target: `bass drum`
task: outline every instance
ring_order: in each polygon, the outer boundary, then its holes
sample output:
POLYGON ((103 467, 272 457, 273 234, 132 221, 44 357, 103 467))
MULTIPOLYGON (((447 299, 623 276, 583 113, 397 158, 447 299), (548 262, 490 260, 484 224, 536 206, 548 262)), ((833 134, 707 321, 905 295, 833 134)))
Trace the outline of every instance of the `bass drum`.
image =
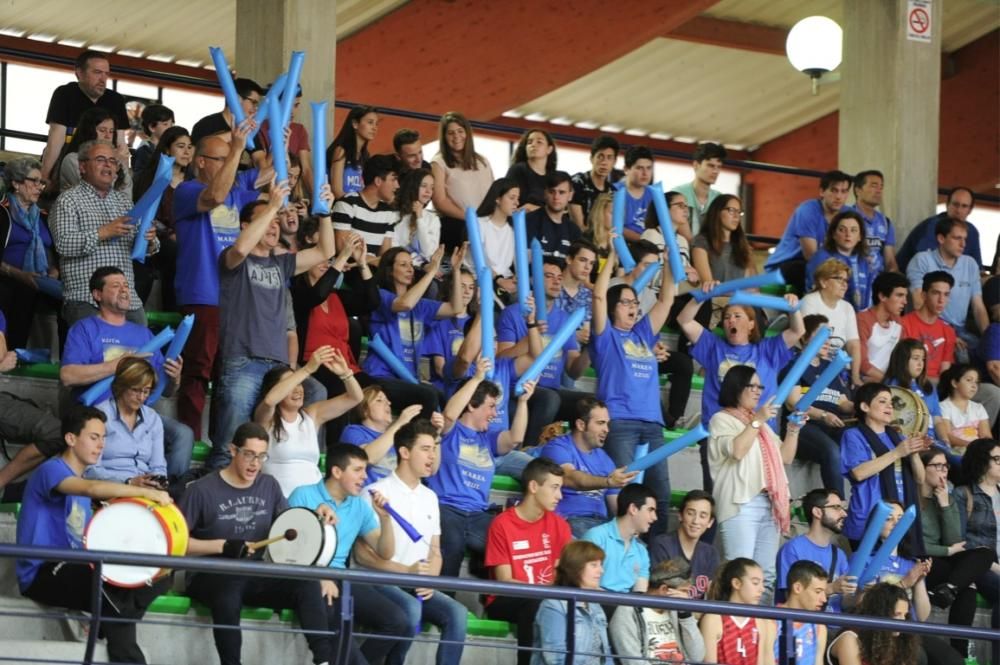
POLYGON ((890 387, 894 414, 893 421, 889 424, 899 430, 904 437, 927 434, 931 420, 930 414, 927 405, 919 395, 911 390, 896 386, 890 387))
POLYGON ((289 529, 294 529, 297 533, 295 540, 280 540, 267 546, 266 558, 272 562, 286 564, 328 566, 334 557, 338 542, 336 528, 331 524, 327 524, 313 511, 299 506, 284 510, 274 521, 269 532, 269 539, 283 535, 289 529))

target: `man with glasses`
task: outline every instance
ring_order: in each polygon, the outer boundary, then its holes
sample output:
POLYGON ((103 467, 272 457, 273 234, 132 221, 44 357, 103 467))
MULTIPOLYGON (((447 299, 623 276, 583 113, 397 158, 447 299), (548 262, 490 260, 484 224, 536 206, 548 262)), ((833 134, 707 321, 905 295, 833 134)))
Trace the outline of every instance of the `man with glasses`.
MULTIPOLYGON (((59 195, 52 209, 50 226, 56 250, 59 255, 63 288, 62 318, 67 328, 80 320, 97 314, 88 286, 91 276, 98 267, 111 266, 119 268, 124 275, 129 288, 130 298, 125 316, 129 321, 145 327, 146 317, 141 300, 135 290, 131 255, 138 228, 137 221, 127 215, 134 205, 129 194, 113 188, 120 166, 115 147, 108 141, 86 141, 79 148, 81 183, 59 195)), ((147 230, 148 254, 155 254, 160 248, 154 229, 147 230)))
MULTIPOLYGON (((196 122, 191 132, 192 143, 199 144, 204 137, 217 136, 227 142, 231 134, 236 128, 235 118, 229 108, 225 107, 222 111, 204 117, 196 122)), ((256 114, 266 91, 253 80, 246 78, 236 78, 233 82, 241 101, 241 106, 245 117, 250 118, 256 114)), ((252 166, 262 169, 265 158, 265 153, 260 144, 249 155, 249 159, 244 160, 245 142, 237 153, 245 168, 252 166)), ((258 124, 262 123, 265 118, 255 118, 258 124)))
MULTIPOLYGON (((60 381, 71 393, 64 396, 77 400, 91 384, 114 374, 121 358, 136 355, 139 348, 154 337, 147 327, 126 320, 133 291, 126 276, 120 268, 107 266, 96 269, 89 281, 91 296, 98 306, 98 314, 78 321, 69 329, 61 359, 60 381)), ((188 471, 194 441, 192 430, 169 416, 161 415, 164 433, 164 450, 167 460, 167 472, 172 482, 188 471)), ((166 360, 158 349, 146 357, 159 376, 168 382, 163 394, 169 397, 176 391, 183 366, 181 359, 166 360)), ((64 398, 61 411, 66 412, 69 403, 64 398)), ((104 401, 102 396, 93 403, 104 401)))
POLYGON ((802 508, 809 522, 808 532, 792 538, 779 549, 777 557, 777 588, 776 600, 783 601, 787 598, 787 585, 788 573, 793 564, 801 560, 813 561, 827 571, 827 595, 829 599, 828 610, 839 612, 843 606, 842 599, 853 596, 857 589, 855 578, 848 575, 848 556, 832 542, 834 537, 842 532, 847 514, 847 506, 840 492, 825 487, 810 491, 802 500, 802 508))

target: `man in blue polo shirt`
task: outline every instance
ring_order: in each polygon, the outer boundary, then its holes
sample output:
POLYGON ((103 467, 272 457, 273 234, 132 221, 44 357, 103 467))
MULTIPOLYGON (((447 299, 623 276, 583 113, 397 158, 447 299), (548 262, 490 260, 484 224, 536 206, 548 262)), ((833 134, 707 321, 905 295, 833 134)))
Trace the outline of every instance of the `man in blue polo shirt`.
POLYGON ((876 274, 884 270, 898 271, 895 255, 896 238, 893 223, 877 208, 882 205, 884 181, 884 175, 878 170, 866 170, 856 174, 853 184, 853 191, 856 201, 852 208, 862 215, 866 223, 864 233, 867 244, 872 273, 876 274))
POLYGON ((606 523, 592 528, 582 538, 594 543, 605 551, 604 570, 600 583, 602 589, 623 593, 646 591, 648 584, 650 560, 646 545, 638 537, 648 532, 653 523, 657 520, 656 497, 652 490, 643 484, 633 483, 623 488, 618 496, 617 517, 606 523))

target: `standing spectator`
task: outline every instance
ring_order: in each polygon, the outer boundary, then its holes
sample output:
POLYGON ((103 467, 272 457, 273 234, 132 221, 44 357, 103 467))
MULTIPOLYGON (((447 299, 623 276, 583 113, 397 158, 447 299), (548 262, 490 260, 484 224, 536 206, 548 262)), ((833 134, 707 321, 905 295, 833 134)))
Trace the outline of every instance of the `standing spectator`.
MULTIPOLYGON (((723 663, 727 665, 754 665, 771 662, 775 632, 774 622, 770 620, 726 615, 704 614, 699 625, 705 644, 705 663, 723 663)), ((713 584, 710 599, 750 605, 760 605, 765 591, 765 574, 758 562, 745 558, 737 558, 729 561, 721 568, 713 584)))
POLYGON ((84 111, 80 118, 73 136, 61 151, 52 176, 58 176, 58 186, 49 190, 56 192, 61 192, 78 185, 81 179, 79 147, 87 141, 105 141, 110 143, 116 148, 116 156, 120 167, 114 183, 115 188, 126 192, 131 196, 132 180, 129 162, 130 155, 127 144, 117 141, 114 119, 108 111, 98 106, 84 111))
MULTIPOLYGON (((127 214, 133 207, 129 194, 112 188, 120 165, 113 145, 105 141, 91 141, 79 146, 83 182, 61 194, 54 204, 51 227, 56 249, 62 260, 63 296, 62 318, 67 328, 78 320, 95 314, 88 289, 90 278, 96 269, 105 266, 115 266, 123 272, 131 293, 127 318, 134 323, 145 326, 146 318, 141 301, 135 291, 131 254, 138 227, 127 214)), ((160 249, 155 229, 150 228, 146 235, 151 255, 160 249)))
MULTIPOLYGON (((288 136, 285 146, 288 154, 289 184, 291 190, 290 201, 301 202, 302 198, 310 195, 318 196, 320 192, 312 192, 312 170, 311 147, 308 131, 302 123, 296 121, 301 105, 302 95, 302 88, 299 84, 296 88, 289 121, 287 126, 288 136), (292 174, 293 166, 299 170, 300 176, 297 183, 292 182, 292 174)), ((270 154, 273 150, 270 144, 270 136, 267 119, 260 118, 261 129, 258 133, 259 141, 263 149, 270 154)), ((283 91, 286 95, 292 91, 283 91)), ((270 87, 267 93, 272 93, 270 87)))
POLYGON ((702 536, 714 525, 714 513, 715 500, 711 493, 696 489, 687 493, 682 500, 679 509, 679 524, 677 532, 662 534, 653 539, 650 546, 650 555, 654 565, 670 560, 679 560, 684 562, 690 567, 688 596, 697 599, 706 597, 712 580, 719 566, 719 555, 717 550, 710 544, 702 540, 702 536))
POLYGON ((620 149, 618 142, 612 136, 600 135, 591 143, 590 152, 591 170, 572 175, 573 196, 569 208, 572 221, 585 233, 587 229, 585 222, 589 219, 594 203, 599 195, 611 192, 611 178, 620 149))
MULTIPOLYGON (((513 178, 504 177, 495 181, 490 187, 476 211, 480 233, 483 244, 483 254, 496 286, 508 294, 516 294, 516 280, 513 273, 514 256, 515 252, 514 233, 510 219, 519 206, 520 196, 520 189, 513 178)), ((471 252, 466 261, 474 272, 478 268, 471 265, 471 252)))
POLYGON ((949 218, 958 220, 966 223, 968 232, 967 242, 963 253, 975 260, 977 265, 982 265, 979 230, 968 219, 974 207, 974 194, 970 188, 959 186, 954 188, 948 193, 946 207, 944 211, 924 220, 911 230, 898 251, 897 260, 900 270, 907 271, 909 262, 916 254, 929 249, 935 249, 938 245, 936 227, 939 222, 949 218))
POLYGON ((646 187, 652 183, 654 162, 652 152, 646 146, 634 146, 625 153, 625 175, 624 182, 620 182, 616 186, 626 188, 623 234, 628 243, 638 241, 644 229, 645 216, 652 198, 652 193, 646 187))
POLYGON ((75 60, 75 73, 77 81, 60 86, 52 93, 45 121, 49 127, 40 171, 42 180, 52 182, 59 174, 53 172, 53 168, 67 138, 75 133, 77 120, 88 108, 101 107, 112 114, 119 144, 124 144, 124 133, 129 127, 124 98, 118 93, 107 86, 110 70, 108 55, 104 52, 85 50, 75 60))
POLYGON ((608 591, 623 593, 647 591, 650 571, 650 562, 647 546, 639 537, 649 532, 652 524, 658 520, 656 495, 648 486, 637 483, 632 483, 624 487, 618 496, 616 517, 585 532, 583 539, 599 546, 606 555, 608 564, 600 578, 600 587, 608 591))
POLYGON ((902 274, 885 270, 876 276, 872 285, 873 300, 872 306, 858 313, 856 319, 860 342, 861 360, 861 377, 864 382, 883 382, 892 351, 904 334, 900 317, 906 305, 908 282, 902 274))
MULTIPOLYGON (((998 553, 997 542, 1000 537, 1000 519, 995 508, 1000 500, 1000 443, 990 439, 980 439, 971 443, 962 459, 962 485, 955 490, 955 499, 958 506, 966 511, 965 547, 968 551, 977 548, 989 548, 998 553)), ((989 571, 976 579, 977 590, 992 604, 991 626, 995 628, 1000 627, 1000 564, 994 561, 989 571)))
MULTIPOLYGON (((238 128, 233 115, 227 105, 222 111, 206 116, 197 121, 191 131, 192 140, 200 149, 203 139, 216 136, 225 142, 233 144, 237 164, 242 168, 255 168, 263 170, 266 159, 266 154, 261 144, 257 144, 252 152, 248 151, 246 142, 242 141, 237 147, 234 142, 238 128)), ((261 124, 254 119, 266 90, 249 78, 236 78, 233 82, 244 114, 248 121, 261 124)))
POLYGON ((326 158, 329 168, 329 179, 334 196, 338 200, 350 194, 359 192, 370 182, 363 177, 363 170, 369 158, 369 144, 375 139, 378 130, 379 118, 376 108, 369 106, 356 106, 349 111, 338 133, 327 149, 326 158))
POLYGON ((548 177, 555 172, 557 165, 557 153, 555 144, 549 132, 539 129, 531 129, 523 134, 516 147, 512 157, 512 163, 505 176, 515 181, 521 193, 521 205, 528 213, 544 206, 546 200, 545 193, 548 188, 548 177))
POLYGON ((700 282, 719 281, 723 282, 755 274, 757 271, 752 259, 751 249, 742 226, 744 214, 742 203, 738 197, 731 195, 719 195, 714 197, 706 212, 702 215, 699 231, 691 242, 691 262, 697 271, 700 282))
POLYGON ((432 173, 434 177, 434 206, 441 218, 442 228, 441 240, 447 249, 453 249, 462 243, 466 236, 464 226, 465 208, 478 208, 494 180, 493 173, 488 161, 475 150, 471 123, 461 114, 450 110, 441 117, 439 125, 439 151, 431 160, 432 173))
POLYGON ((334 228, 336 233, 336 245, 342 247, 351 231, 361 235, 365 243, 367 254, 365 259, 373 268, 379 264, 379 259, 392 245, 393 229, 399 217, 391 205, 399 188, 396 159, 390 155, 376 155, 366 160, 363 170, 365 184, 360 188, 340 198, 333 207, 334 228))
POLYGON ((143 108, 141 116, 141 124, 143 132, 147 138, 141 142, 132 155, 132 171, 133 179, 137 181, 144 171, 150 167, 155 151, 164 132, 175 124, 175 119, 173 111, 167 107, 159 104, 149 104, 143 108))
POLYGON ((899 271, 895 256, 895 231, 892 222, 877 208, 882 205, 884 181, 884 175, 878 170, 867 170, 856 173, 853 184, 853 192, 857 203, 850 207, 857 211, 864 218, 866 226, 864 233, 867 242, 872 271, 876 274, 884 270, 899 271))
POLYGON ((428 209, 434 190, 434 179, 429 168, 418 168, 407 171, 405 176, 401 179, 396 201, 399 219, 393 228, 392 247, 400 246, 409 249, 414 268, 421 269, 430 261, 433 254, 440 243, 441 223, 436 212, 428 209))
POLYGON ((689 217, 692 234, 698 235, 703 227, 707 210, 711 204, 721 193, 711 186, 716 183, 727 155, 725 148, 719 144, 707 142, 699 144, 692 156, 692 164, 694 171, 694 181, 670 188, 683 194, 690 209, 689 217))
POLYGON ((400 179, 413 170, 424 169, 430 171, 431 165, 423 159, 421 139, 419 132, 409 128, 401 128, 393 135, 393 143, 394 153, 400 163, 400 179))
POLYGON ((59 268, 45 212, 37 205, 43 186, 39 162, 29 157, 12 159, 4 168, 4 182, 7 192, 0 201, 0 310, 8 315, 6 335, 7 345, 10 349, 26 347, 33 318, 41 305, 53 302, 40 291, 36 278, 59 278, 59 268))
POLYGON ((560 258, 565 258, 572 243, 581 238, 581 231, 572 221, 567 211, 572 192, 571 180, 569 174, 563 171, 554 171, 545 178, 544 199, 544 206, 529 213, 526 217, 527 236, 529 240, 538 238, 544 255, 560 258))
POLYGON ((861 385, 861 351, 855 310, 845 298, 852 273, 846 265, 837 259, 828 259, 816 268, 815 277, 816 289, 802 297, 800 312, 803 316, 816 315, 825 316, 830 330, 830 347, 835 351, 843 348, 851 357, 850 373, 853 386, 861 385))
POLYGON ((867 253, 867 245, 864 235, 864 221, 859 214, 853 211, 845 211, 837 214, 830 223, 822 247, 811 257, 806 266, 805 277, 806 291, 812 290, 815 282, 814 275, 819 266, 831 258, 839 261, 848 267, 850 278, 844 298, 854 307, 855 311, 862 311, 871 305, 872 283, 877 274, 871 271, 867 253))

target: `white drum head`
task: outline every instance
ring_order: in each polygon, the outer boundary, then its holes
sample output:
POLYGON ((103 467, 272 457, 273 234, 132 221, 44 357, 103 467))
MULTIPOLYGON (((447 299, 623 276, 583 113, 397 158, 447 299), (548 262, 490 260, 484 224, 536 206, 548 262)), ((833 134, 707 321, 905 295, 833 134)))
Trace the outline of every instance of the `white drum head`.
POLYGON ((294 529, 297 534, 295 540, 281 540, 268 546, 267 551, 268 558, 276 563, 304 565, 327 564, 320 561, 322 554, 327 551, 336 551, 336 532, 331 525, 324 525, 315 512, 305 508, 289 508, 276 518, 270 529, 269 538, 273 538, 283 534, 289 529, 294 529))
MULTIPOLYGON (((121 502, 110 504, 95 513, 88 526, 84 541, 87 550, 103 550, 120 552, 165 555, 169 555, 167 535, 158 519, 147 507, 136 503, 121 502)), ((104 579, 111 584, 126 587, 139 587, 154 579, 159 571, 159 567, 130 566, 115 564, 105 564, 102 569, 104 579)))

